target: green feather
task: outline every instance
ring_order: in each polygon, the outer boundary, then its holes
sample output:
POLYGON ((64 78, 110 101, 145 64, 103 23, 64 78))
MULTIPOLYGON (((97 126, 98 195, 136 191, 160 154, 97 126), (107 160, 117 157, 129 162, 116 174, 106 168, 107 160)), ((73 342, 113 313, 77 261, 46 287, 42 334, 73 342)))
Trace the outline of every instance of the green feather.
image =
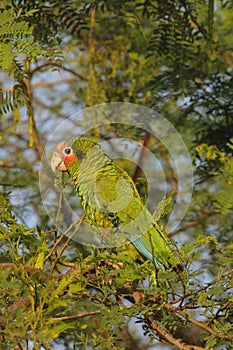
POLYGON ((132 180, 124 170, 116 166, 110 158, 106 155, 98 144, 88 139, 81 138, 72 142, 72 147, 77 159, 67 166, 69 173, 73 180, 77 192, 80 197, 82 205, 86 213, 86 221, 90 224, 98 228, 99 232, 104 233, 107 229, 111 229, 119 243, 120 237, 126 237, 132 242, 134 246, 144 257, 153 261, 156 267, 163 266, 167 268, 171 266, 178 265, 169 246, 166 236, 158 229, 153 217, 144 205, 132 180))

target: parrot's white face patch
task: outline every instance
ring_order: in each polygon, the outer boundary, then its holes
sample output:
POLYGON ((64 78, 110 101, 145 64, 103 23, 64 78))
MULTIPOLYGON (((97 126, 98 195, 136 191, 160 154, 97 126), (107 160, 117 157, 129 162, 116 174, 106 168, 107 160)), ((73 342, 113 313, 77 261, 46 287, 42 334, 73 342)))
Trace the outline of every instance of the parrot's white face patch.
POLYGON ((51 162, 51 167, 54 173, 58 171, 60 172, 64 172, 68 170, 67 169, 64 163, 63 159, 59 153, 57 152, 55 152, 52 157, 51 162))

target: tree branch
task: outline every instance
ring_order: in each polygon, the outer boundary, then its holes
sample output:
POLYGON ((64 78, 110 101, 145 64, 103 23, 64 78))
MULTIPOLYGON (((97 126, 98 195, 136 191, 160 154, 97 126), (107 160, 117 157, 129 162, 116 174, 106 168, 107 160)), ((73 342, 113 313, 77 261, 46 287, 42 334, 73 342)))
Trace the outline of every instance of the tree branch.
POLYGON ((158 148, 162 157, 164 160, 166 164, 168 172, 168 182, 170 183, 172 190, 173 191, 177 194, 178 194, 178 190, 177 185, 175 178, 174 172, 171 165, 170 159, 169 159, 164 147, 160 142, 158 139, 158 148))
POLYGON ((83 76, 80 74, 76 72, 70 68, 63 66, 60 64, 53 62, 47 62, 35 68, 32 72, 32 74, 33 74, 38 71, 43 69, 43 68, 51 66, 52 67, 56 67, 63 70, 68 72, 80 79, 81 80, 85 81, 89 80, 87 79, 83 76))
MULTIPOLYGON (((75 225, 77 225, 77 227, 69 240, 70 241, 75 233, 76 233, 79 228, 80 225, 85 215, 84 213, 78 220, 72 223, 71 224, 66 230, 66 231, 63 232, 59 238, 54 244, 51 250, 47 256, 45 257, 45 261, 47 261, 55 250, 56 250, 57 247, 62 240, 75 225)), ((66 247, 67 247, 66 243, 65 246, 66 247)), ((65 249, 66 248, 64 248, 63 253, 65 249)), ((57 262, 59 260, 58 258, 57 262)))
POLYGON ((86 312, 74 315, 67 316, 55 317, 51 318, 55 321, 63 321, 76 319, 85 317, 89 316, 96 315, 100 314, 102 312, 99 310, 94 311, 86 312))
POLYGON ((75 222, 76 225, 77 223, 77 225, 72 234, 70 235, 61 249, 54 262, 53 263, 52 267, 51 268, 51 273, 53 272, 62 255, 67 247, 68 247, 69 243, 78 230, 84 217, 85 217, 85 212, 78 221, 79 222, 75 222))
MULTIPOLYGON (((128 300, 141 309, 142 315, 144 309, 147 310, 150 306, 154 309, 153 314, 144 313, 145 320, 149 325, 155 336, 176 346, 182 350, 203 350, 202 344, 204 344, 204 340, 199 337, 201 329, 221 340, 233 341, 233 336, 219 333, 209 327, 209 322, 202 322, 195 319, 184 312, 188 308, 185 306, 174 306, 173 303, 177 304, 179 299, 164 304, 162 300, 158 297, 156 298, 151 295, 151 299, 145 295, 144 291, 140 291, 137 286, 127 282, 117 290, 117 300, 124 299, 128 300), (162 326, 159 322, 163 317, 163 309, 169 311, 171 319, 177 326, 174 334, 162 326), (159 307, 157 311, 152 307, 157 304, 159 307), (184 319, 188 320, 188 324, 185 323, 184 319)), ((103 266, 121 269, 124 267, 120 261, 120 265, 115 262, 105 260, 100 260, 99 265, 92 263, 84 270, 81 270, 80 266, 76 265, 76 268, 68 271, 64 274, 53 274, 54 281, 59 281, 65 277, 69 278, 72 271, 77 278, 72 279, 72 283, 76 283, 78 276, 78 275, 87 277, 86 288, 99 288, 100 281, 99 278, 103 266), (97 284, 94 283, 97 278, 97 284), (92 281, 90 284, 88 279, 92 281)), ((23 306, 28 308, 31 304, 31 299, 26 295, 16 299, 11 306, 9 306, 8 311, 15 312, 23 306)), ((46 281, 47 277, 51 279, 51 274, 37 269, 30 266, 22 266, 29 276, 38 275, 42 280, 46 281)), ((84 317, 92 314, 91 310, 90 313, 83 313, 58 317, 55 317, 54 320, 67 320, 84 317)), ((20 267, 12 263, 4 263, 0 265, 2 269, 9 268, 13 270, 20 267)), ((5 324, 4 319, 0 316, 0 325, 4 330, 5 324)), ((220 309, 226 309, 230 304, 231 300, 220 309)), ((109 278, 105 273, 106 283, 109 282, 109 278)), ((100 314, 99 310, 95 310, 93 314, 100 314)), ((107 300, 106 301, 106 307, 110 306, 107 300)), ((199 293, 202 288, 194 292, 199 293)), ((211 287, 210 283, 205 288, 211 287)), ((186 299, 191 294, 185 296, 186 299)), ((228 276, 232 270, 227 273, 228 276)), ((68 244, 66 243, 63 248, 68 244)))
POLYGON ((150 142, 150 135, 147 133, 146 133, 143 139, 142 148, 139 157, 138 162, 133 178, 134 183, 137 184, 139 178, 142 177, 142 170, 146 161, 149 150, 150 142))
POLYGON ((210 334, 214 335, 216 338, 226 340, 233 341, 233 336, 223 335, 225 334, 218 333, 208 326, 208 320, 206 323, 198 321, 199 320, 195 319, 186 313, 180 313, 179 308, 180 307, 174 307, 169 303, 163 306, 168 310, 176 313, 182 317, 183 317, 188 321, 192 323, 200 328, 204 330, 210 334))
POLYGON ((163 327, 151 316, 150 316, 146 319, 150 322, 151 328, 151 330, 155 336, 166 341, 171 344, 179 348, 177 349, 186 350, 205 350, 205 348, 194 345, 188 345, 183 342, 179 339, 175 338, 163 327))
POLYGON ((210 325, 218 316, 220 312, 225 310, 232 302, 233 304, 233 299, 231 299, 227 301, 223 306, 218 309, 213 317, 207 322, 206 323, 207 326, 211 326, 210 325))
POLYGON ((39 134, 36 127, 34 116, 34 109, 32 105, 33 97, 32 89, 31 84, 32 73, 30 69, 30 61, 26 58, 25 65, 25 69, 27 76, 24 83, 26 88, 26 95, 27 95, 25 103, 26 103, 27 115, 28 115, 29 135, 29 146, 34 148, 37 152, 39 158, 42 158, 43 151, 43 147, 41 143, 40 142, 39 134))

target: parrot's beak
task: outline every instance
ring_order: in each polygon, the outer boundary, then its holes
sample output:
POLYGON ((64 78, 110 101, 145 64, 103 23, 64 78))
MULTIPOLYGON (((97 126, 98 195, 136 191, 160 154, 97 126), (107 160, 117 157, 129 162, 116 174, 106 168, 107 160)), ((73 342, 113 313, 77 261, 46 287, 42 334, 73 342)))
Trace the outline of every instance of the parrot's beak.
POLYGON ((51 167, 54 173, 58 172, 56 171, 63 172, 67 171, 67 169, 64 163, 62 155, 57 152, 55 152, 52 157, 51 162, 51 167))

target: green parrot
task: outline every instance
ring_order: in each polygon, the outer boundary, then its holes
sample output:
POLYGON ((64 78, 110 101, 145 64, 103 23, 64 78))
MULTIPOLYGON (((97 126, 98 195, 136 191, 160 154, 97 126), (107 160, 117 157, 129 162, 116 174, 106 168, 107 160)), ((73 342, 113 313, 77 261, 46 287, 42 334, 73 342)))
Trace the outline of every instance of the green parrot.
POLYGON ((178 263, 170 249, 168 239, 159 229, 153 217, 143 203, 136 188, 134 183, 128 174, 122 169, 114 164, 110 157, 106 154, 98 144, 92 140, 81 136, 79 139, 60 143, 57 147, 51 159, 51 166, 54 172, 67 172, 71 178, 85 212, 85 221, 100 231, 109 232, 113 235, 119 233, 128 239, 142 256, 152 261, 156 269, 163 268, 177 267, 178 263))

